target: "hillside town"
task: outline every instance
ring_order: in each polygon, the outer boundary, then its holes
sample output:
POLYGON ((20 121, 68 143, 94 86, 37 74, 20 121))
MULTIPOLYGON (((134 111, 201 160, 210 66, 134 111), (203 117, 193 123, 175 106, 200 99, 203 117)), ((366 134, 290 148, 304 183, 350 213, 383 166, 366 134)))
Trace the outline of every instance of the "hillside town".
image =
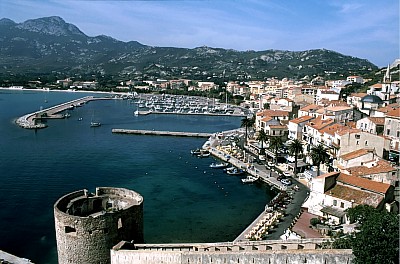
MULTIPOLYGON (((368 205, 378 209, 398 213, 400 191, 399 182, 400 124, 400 81, 392 80, 393 72, 389 66, 382 70, 383 76, 381 81, 369 86, 367 91, 344 94, 348 84, 363 84, 369 81, 360 76, 348 76, 340 80, 330 80, 326 81, 322 78, 306 78, 300 81, 285 79, 280 80, 272 78, 264 81, 226 82, 226 93, 244 98, 240 105, 254 114, 254 122, 249 128, 249 136, 246 148, 262 160, 273 161, 297 178, 309 188, 310 194, 303 207, 310 213, 333 225, 348 224, 349 220, 344 210, 360 205, 368 205), (300 148, 295 154, 288 151, 289 145, 295 141, 300 144, 300 148), (318 160, 313 156, 318 148, 321 152, 318 160), (276 137, 280 143, 276 146, 276 137)), ((219 88, 217 84, 211 81, 173 80, 159 80, 153 81, 142 81, 140 86, 134 81, 126 81, 115 87, 114 91, 131 91, 133 86, 139 92, 153 92, 186 87, 188 91, 211 91, 219 88)), ((95 81, 75 82, 68 78, 57 82, 56 86, 71 90, 95 89, 99 86, 95 81)))

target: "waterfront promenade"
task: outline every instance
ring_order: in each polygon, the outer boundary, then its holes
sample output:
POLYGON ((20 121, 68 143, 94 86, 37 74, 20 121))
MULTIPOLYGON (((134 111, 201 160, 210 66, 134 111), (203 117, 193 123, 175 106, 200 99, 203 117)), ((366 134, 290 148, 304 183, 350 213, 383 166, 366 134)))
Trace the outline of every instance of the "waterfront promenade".
POLYGON ((240 135, 239 130, 233 130, 213 135, 209 139, 202 147, 208 150, 214 156, 220 159, 246 171, 249 174, 257 177, 270 186, 277 189, 280 193, 272 200, 280 200, 279 203, 269 202, 275 206, 269 208, 267 203, 265 210, 261 212, 257 218, 234 240, 234 242, 254 240, 263 240, 280 239, 293 224, 301 214, 301 206, 307 197, 309 192, 306 186, 296 181, 296 179, 292 179, 293 184, 289 187, 281 183, 277 178, 279 175, 277 171, 272 168, 268 169, 265 165, 248 162, 248 160, 254 158, 247 152, 247 163, 245 155, 238 153, 232 155, 232 149, 230 145, 223 147, 224 143, 224 139, 233 135, 240 135), (297 185, 296 189, 292 188, 297 185))
POLYGON ((20 127, 28 129, 33 129, 44 128, 47 126, 42 123, 37 123, 36 120, 41 119, 61 118, 65 118, 65 115, 59 113, 73 108, 82 106, 88 102, 96 100, 100 100, 113 99, 106 97, 99 97, 87 96, 81 98, 70 101, 60 104, 44 109, 31 113, 25 115, 17 119, 16 122, 20 127))

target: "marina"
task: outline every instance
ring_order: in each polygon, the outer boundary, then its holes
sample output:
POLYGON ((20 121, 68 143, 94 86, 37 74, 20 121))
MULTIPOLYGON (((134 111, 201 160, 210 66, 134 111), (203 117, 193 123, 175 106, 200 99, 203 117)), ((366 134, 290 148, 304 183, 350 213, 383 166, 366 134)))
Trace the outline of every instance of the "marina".
POLYGON ((165 95, 144 95, 137 98, 132 102, 138 106, 133 113, 133 115, 164 114, 196 115, 224 116, 228 115, 241 117, 247 115, 247 110, 237 106, 228 104, 227 102, 223 103, 214 98, 207 98, 195 96, 184 96, 163 94, 165 95))

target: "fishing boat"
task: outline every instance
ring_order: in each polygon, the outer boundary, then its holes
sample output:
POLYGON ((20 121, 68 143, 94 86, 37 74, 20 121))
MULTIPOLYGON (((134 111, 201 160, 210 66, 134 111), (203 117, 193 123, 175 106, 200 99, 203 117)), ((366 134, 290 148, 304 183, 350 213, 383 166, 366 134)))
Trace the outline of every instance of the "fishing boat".
POLYGON ((227 170, 226 173, 230 175, 240 175, 244 174, 244 170, 237 168, 235 168, 231 170, 227 170))
POLYGON ((255 176, 249 175, 245 178, 244 178, 240 180, 244 183, 252 183, 258 180, 260 178, 255 176))
POLYGON ((202 151, 200 148, 196 148, 198 149, 191 150, 191 154, 194 155, 200 155, 202 151))
POLYGON ((223 162, 219 163, 212 163, 208 166, 211 168, 218 169, 222 168, 226 168, 228 165, 228 163, 224 163, 223 162))
POLYGON ((101 123, 99 122, 91 122, 90 125, 92 127, 97 127, 101 126, 101 123))
POLYGON ((230 166, 232 167, 224 168, 223 171, 225 172, 230 171, 236 168, 235 166, 230 166))
POLYGON ((197 155, 197 157, 202 158, 209 157, 210 155, 211 154, 207 151, 202 151, 201 153, 197 155))
POLYGON ((92 127, 97 127, 101 126, 101 123, 97 121, 94 121, 94 111, 93 113, 90 125, 92 127))

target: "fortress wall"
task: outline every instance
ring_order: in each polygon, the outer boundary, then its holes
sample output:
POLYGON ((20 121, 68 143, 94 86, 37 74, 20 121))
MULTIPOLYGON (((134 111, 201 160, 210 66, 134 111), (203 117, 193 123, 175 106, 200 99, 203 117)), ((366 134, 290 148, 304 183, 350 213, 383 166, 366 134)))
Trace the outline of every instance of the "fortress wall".
POLYGON ((111 250, 111 264, 128 264, 132 263, 139 264, 157 264, 161 263, 168 264, 176 264, 180 263, 185 264, 207 264, 211 263, 220 264, 232 263, 247 264, 280 264, 285 263, 298 264, 302 263, 325 264, 350 264, 354 257, 351 250, 284 250, 234 252, 199 252, 189 251, 182 252, 166 251, 168 252, 154 251, 118 250, 111 250))

